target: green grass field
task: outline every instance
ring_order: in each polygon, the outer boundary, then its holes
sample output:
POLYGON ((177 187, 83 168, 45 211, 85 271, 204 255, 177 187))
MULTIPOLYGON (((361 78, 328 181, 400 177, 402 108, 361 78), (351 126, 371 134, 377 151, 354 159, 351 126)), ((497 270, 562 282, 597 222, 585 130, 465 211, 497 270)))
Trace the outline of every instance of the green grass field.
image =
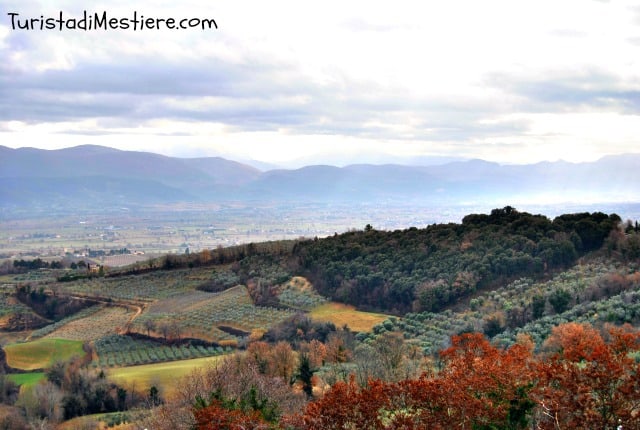
POLYGON ((96 429, 105 430, 105 429, 120 430, 131 430, 141 427, 136 427, 132 424, 114 424, 114 422, 121 422, 124 418, 126 419, 130 414, 126 412, 118 412, 95 414, 77 417, 67 421, 65 421, 56 425, 56 430, 96 429))
POLYGON ((81 356, 85 354, 82 348, 83 342, 81 341, 58 339, 42 339, 34 341, 9 345, 4 347, 7 357, 7 362, 11 367, 24 370, 28 370, 43 369, 49 367, 55 362, 59 360, 65 361, 75 356, 81 356))
POLYGON ((216 357, 210 357, 154 364, 126 367, 113 369, 108 371, 108 377, 116 383, 128 389, 134 389, 138 391, 148 391, 152 385, 157 385, 163 389, 165 394, 169 394, 176 389, 177 382, 182 378, 188 375, 196 368, 203 368, 219 360, 225 356, 218 356, 216 357))
POLYGON ((376 313, 357 311, 354 307, 340 303, 330 302, 321 305, 313 309, 310 313, 310 317, 315 320, 320 321, 332 322, 338 327, 342 327, 346 324, 351 330, 361 332, 368 332, 372 330, 375 325, 380 323, 387 319, 388 315, 376 313))
POLYGON ((13 374, 7 375, 8 378, 15 383, 23 388, 29 388, 34 386, 45 379, 45 375, 44 372, 33 372, 35 373, 13 374))

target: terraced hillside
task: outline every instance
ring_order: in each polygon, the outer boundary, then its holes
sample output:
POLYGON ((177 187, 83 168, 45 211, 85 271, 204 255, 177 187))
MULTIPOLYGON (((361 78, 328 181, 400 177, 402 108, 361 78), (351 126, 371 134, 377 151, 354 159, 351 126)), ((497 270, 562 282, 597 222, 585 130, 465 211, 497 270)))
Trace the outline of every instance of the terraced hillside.
POLYGON ((150 322, 154 328, 153 331, 159 332, 166 337, 196 337, 219 342, 238 338, 232 332, 236 330, 248 333, 257 330, 265 331, 270 327, 284 320, 293 314, 294 311, 254 305, 245 286, 238 285, 219 293, 206 293, 198 291, 188 292, 174 298, 159 300, 149 305, 146 311, 134 321, 133 330, 143 333, 150 322), (226 332, 219 327, 230 328, 226 332))

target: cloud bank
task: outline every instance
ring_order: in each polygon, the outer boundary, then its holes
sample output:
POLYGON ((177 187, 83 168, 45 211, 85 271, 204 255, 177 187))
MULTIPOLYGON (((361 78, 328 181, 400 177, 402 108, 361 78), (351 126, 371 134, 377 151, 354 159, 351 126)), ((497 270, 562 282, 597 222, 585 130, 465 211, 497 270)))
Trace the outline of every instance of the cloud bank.
POLYGON ((200 2, 105 2, 88 13, 107 11, 110 16, 129 16, 134 12, 161 18, 215 18, 219 29, 147 30, 46 31, 11 29, 10 11, 24 17, 55 16, 59 11, 79 17, 88 6, 80 1, 40 2, 0 1, 0 54, 5 60, 0 67, 0 138, 4 145, 55 148, 87 143, 159 152, 178 156, 219 155, 293 165, 300 159, 364 161, 392 156, 474 157, 509 163, 562 159, 573 161, 592 160, 608 153, 636 152, 640 130, 640 9, 631 2, 568 1, 564 2, 455 1, 449 2, 325 2, 314 4, 291 1, 262 2, 245 0, 204 4, 200 2))

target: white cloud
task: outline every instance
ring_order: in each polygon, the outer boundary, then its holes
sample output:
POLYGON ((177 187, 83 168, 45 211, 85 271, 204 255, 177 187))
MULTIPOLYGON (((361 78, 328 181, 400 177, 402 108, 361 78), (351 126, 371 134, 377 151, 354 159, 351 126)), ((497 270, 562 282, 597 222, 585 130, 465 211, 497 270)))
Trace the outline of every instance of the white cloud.
POLYGON ((134 10, 149 17, 214 17, 219 30, 149 31, 12 31, 5 15, 0 25, 0 53, 7 61, 0 69, 0 126, 3 145, 22 146, 26 140, 46 146, 92 143, 177 154, 217 154, 282 162, 313 156, 330 158, 331 154, 427 154, 467 156, 507 162, 591 158, 611 152, 636 152, 640 106, 636 101, 640 85, 639 45, 640 33, 633 2, 538 1, 516 2, 507 0, 431 2, 331 1, 316 3, 293 1, 182 2, 108 1, 88 8, 84 2, 62 0, 54 6, 48 1, 5 2, 2 9, 36 17, 61 11, 73 15, 104 10, 113 16, 130 16, 134 10))

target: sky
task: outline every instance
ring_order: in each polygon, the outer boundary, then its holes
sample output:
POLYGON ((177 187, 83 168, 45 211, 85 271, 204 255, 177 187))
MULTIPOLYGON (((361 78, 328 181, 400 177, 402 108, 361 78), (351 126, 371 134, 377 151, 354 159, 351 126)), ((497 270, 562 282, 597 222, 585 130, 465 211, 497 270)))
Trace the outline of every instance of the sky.
POLYGON ((382 163, 423 158, 478 158, 508 164, 532 163, 545 160, 592 161, 608 154, 639 152, 640 120, 640 4, 636 1, 557 0, 350 1, 134 1, 59 1, 0 0, 0 146, 54 149, 85 144, 112 146, 119 149, 149 151, 179 157, 218 156, 239 160, 252 159, 288 167, 312 164, 382 163), (142 15, 155 18, 214 18, 217 28, 166 29, 50 30, 12 28, 13 20, 48 18, 82 18, 85 11, 119 19, 142 15))

